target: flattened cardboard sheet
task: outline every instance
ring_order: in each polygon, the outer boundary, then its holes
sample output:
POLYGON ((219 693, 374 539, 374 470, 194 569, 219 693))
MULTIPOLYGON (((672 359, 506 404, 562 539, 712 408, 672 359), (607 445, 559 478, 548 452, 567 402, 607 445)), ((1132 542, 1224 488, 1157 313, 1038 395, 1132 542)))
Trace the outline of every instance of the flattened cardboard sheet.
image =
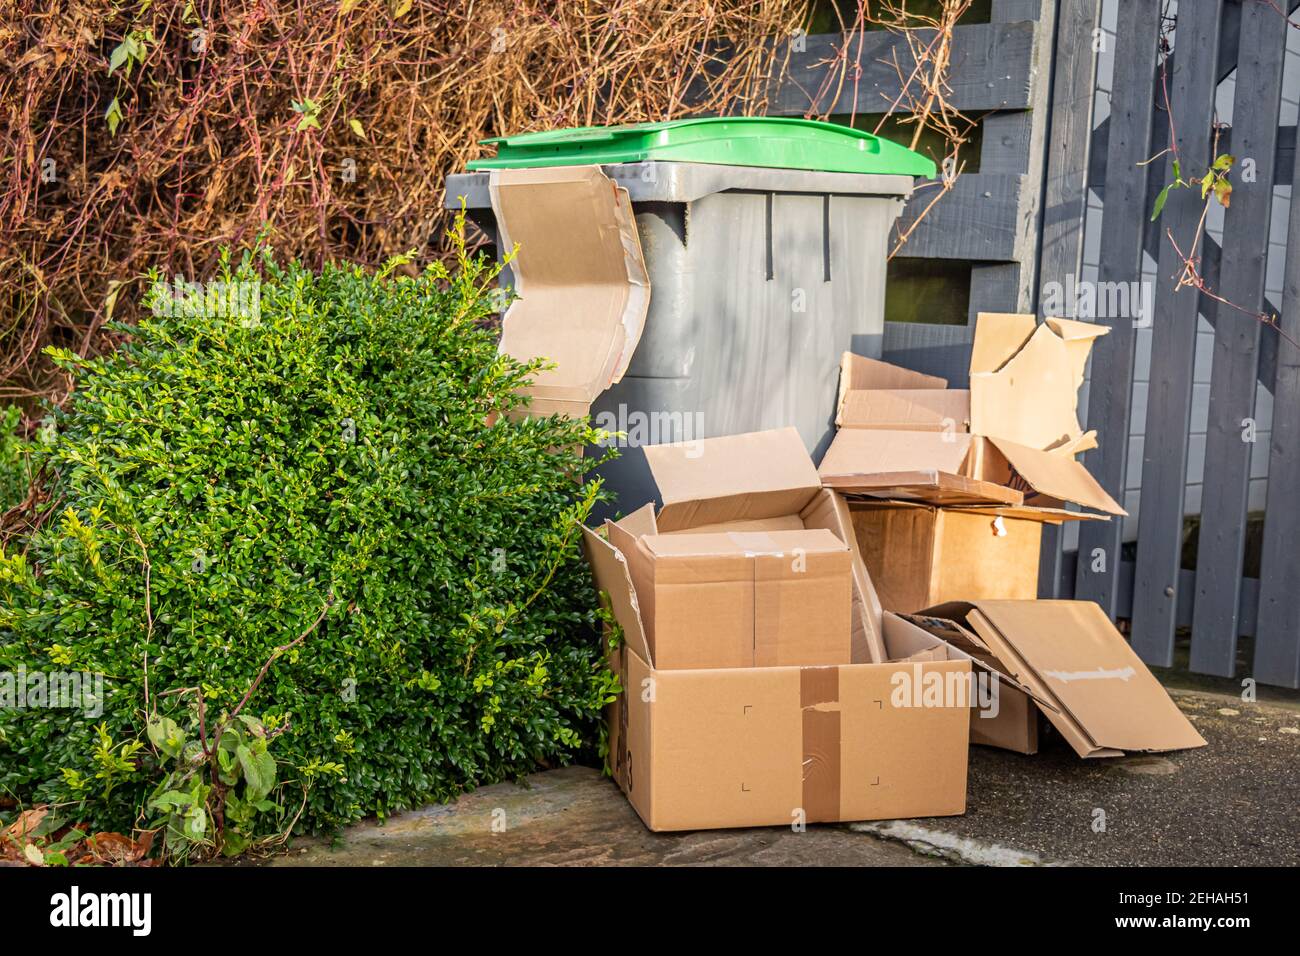
POLYGON ((525 362, 541 358, 555 366, 537 372, 529 389, 532 413, 584 417, 596 396, 623 377, 641 335, 649 305, 650 285, 628 194, 596 166, 492 170, 488 189, 505 249, 519 248, 513 267, 517 297, 504 315, 500 351, 525 362))
POLYGON ((1117 756, 1125 752, 1167 751, 1205 746, 1203 739, 1095 603, 1082 601, 988 601, 950 603, 925 610, 922 614, 961 622, 978 635, 1007 673, 1034 690, 1035 698, 1047 698, 1057 709, 1043 709, 1049 719, 1081 757, 1117 756))

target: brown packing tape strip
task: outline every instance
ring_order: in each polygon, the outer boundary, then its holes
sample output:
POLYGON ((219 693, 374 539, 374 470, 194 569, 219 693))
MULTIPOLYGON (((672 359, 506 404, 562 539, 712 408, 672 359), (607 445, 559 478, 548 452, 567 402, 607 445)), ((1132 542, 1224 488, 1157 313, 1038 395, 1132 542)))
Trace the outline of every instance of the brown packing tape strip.
POLYGON ((805 667, 800 669, 802 728, 802 799, 806 822, 835 822, 841 819, 840 803, 841 785, 841 718, 839 694, 839 668, 835 666, 822 667, 805 667))

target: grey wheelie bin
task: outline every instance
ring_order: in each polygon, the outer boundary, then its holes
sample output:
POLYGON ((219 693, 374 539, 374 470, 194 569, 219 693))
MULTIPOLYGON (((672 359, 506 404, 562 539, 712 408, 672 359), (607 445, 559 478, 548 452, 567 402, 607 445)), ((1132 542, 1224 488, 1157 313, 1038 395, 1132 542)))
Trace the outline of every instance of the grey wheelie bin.
POLYGON ((621 380, 595 399, 591 412, 596 425, 629 433, 618 459, 603 466, 602 473, 618 500, 615 510, 628 511, 657 497, 640 445, 795 426, 816 462, 831 440, 841 352, 881 355, 886 265, 891 228, 918 177, 933 177, 935 164, 921 155, 857 129, 811 121, 773 118, 703 118, 608 128, 573 129, 496 138, 497 157, 472 162, 467 173, 447 177, 446 207, 458 208, 463 197, 470 217, 491 236, 497 233, 488 184, 491 169, 597 165, 629 194, 652 292, 639 343, 621 380))

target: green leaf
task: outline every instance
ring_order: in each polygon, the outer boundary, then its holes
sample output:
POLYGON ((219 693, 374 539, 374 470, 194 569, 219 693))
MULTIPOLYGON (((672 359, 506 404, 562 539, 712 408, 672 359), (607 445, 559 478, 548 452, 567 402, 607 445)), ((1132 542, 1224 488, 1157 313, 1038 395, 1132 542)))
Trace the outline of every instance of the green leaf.
POLYGON ((147 735, 155 747, 169 757, 174 758, 180 757, 188 737, 173 719, 155 716, 149 719, 147 723, 147 735))
POLYGON ((1201 180, 1201 198, 1204 200, 1213 187, 1216 178, 1214 172, 1208 172, 1201 180))
POLYGON ((130 55, 129 38, 116 46, 110 55, 109 64, 109 71, 110 75, 116 70, 128 62, 130 55))
POLYGON ((118 127, 123 117, 119 103, 119 100, 115 97, 110 104, 105 114, 105 119, 109 128, 110 135, 115 135, 118 127))
POLYGON ((349 125, 352 131, 358 138, 365 139, 365 134, 363 125, 356 119, 349 120, 349 125))
POLYGON ((1159 217, 1166 203, 1170 190, 1175 185, 1171 183, 1166 185, 1157 196, 1150 219, 1154 221, 1159 217))
POLYGON ((153 809, 166 810, 191 806, 193 799, 192 795, 181 791, 170 790, 152 799, 149 804, 153 809))
POLYGON ((273 757, 263 749, 258 750, 242 745, 236 753, 244 772, 244 778, 247 786, 246 797, 250 802, 257 802, 267 795, 274 786, 276 775, 276 765, 273 757))
POLYGON ((1220 172, 1231 169, 1235 162, 1235 157, 1230 154, 1222 154, 1215 159, 1212 169, 1220 172))
POLYGON ((195 807, 191 813, 186 816, 183 828, 185 835, 189 838, 196 841, 202 840, 207 832, 208 824, 208 816, 206 810, 201 807, 195 807))
POLYGON ((1181 166, 1178 159, 1174 159, 1172 162, 1172 171, 1175 180, 1181 180, 1181 166))

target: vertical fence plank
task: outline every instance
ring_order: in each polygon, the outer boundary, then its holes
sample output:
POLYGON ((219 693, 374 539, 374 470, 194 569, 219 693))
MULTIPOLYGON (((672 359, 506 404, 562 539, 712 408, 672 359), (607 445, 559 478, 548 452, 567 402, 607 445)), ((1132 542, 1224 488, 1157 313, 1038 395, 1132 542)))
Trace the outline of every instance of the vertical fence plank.
MULTIPOLYGON (((1154 109, 1161 0, 1135 0, 1120 4, 1105 174, 1105 197, 1101 230, 1099 282, 1140 283, 1147 200, 1148 167, 1139 165, 1150 157, 1154 109)), ((1088 427, 1098 431, 1099 447, 1086 453, 1085 465, 1116 500, 1123 501, 1130 426, 1135 334, 1131 316, 1109 316, 1105 321, 1112 331, 1095 342, 1088 405, 1088 427)), ((1118 610, 1123 522, 1119 520, 1081 523, 1074 597, 1097 602, 1113 619, 1118 610)))
MULTIPOLYGON (((1188 287, 1174 291, 1183 263, 1173 243, 1189 255, 1203 208, 1199 189, 1173 189, 1160 219, 1162 230, 1153 325, 1154 336, 1144 445, 1132 632, 1133 647, 1145 661, 1166 667, 1172 664, 1181 550, 1193 376, 1198 323, 1199 291, 1188 287)), ((1204 65, 1217 62, 1222 0, 1201 0, 1179 6, 1176 30, 1178 64, 1168 79, 1176 137, 1185 176, 1208 165, 1216 83, 1215 72, 1204 65)), ((1173 180, 1172 154, 1165 159, 1166 182, 1173 180)))
POLYGON ((1289 218, 1282 309, 1278 322, 1280 333, 1268 329, 1265 334, 1278 340, 1266 512, 1261 558, 1259 607, 1256 626, 1253 676, 1259 683, 1300 688, 1300 558, 1296 557, 1300 541, 1300 349, 1295 345, 1300 339, 1300 200, 1294 192, 1300 177, 1300 150, 1296 150, 1289 218))
POLYGON ((1246 158, 1254 161, 1256 172, 1253 183, 1233 174, 1234 192, 1225 216, 1218 292, 1240 309, 1221 304, 1217 308, 1196 581, 1190 664, 1192 671, 1230 677, 1235 671, 1251 457, 1257 381, 1260 323, 1254 315, 1263 307, 1280 105, 1287 32, 1279 11, 1257 2, 1242 8, 1232 128, 1232 148, 1239 169, 1246 158))
MULTIPOLYGON (((1053 282, 1066 287, 1070 276, 1078 277, 1082 260, 1083 219, 1086 212, 1086 185, 1097 59, 1092 40, 1098 24, 1101 0, 1063 0, 1058 11, 1052 78, 1051 110, 1043 201, 1042 233, 1039 260, 1040 289, 1053 282)), ((1038 595, 1046 599, 1070 595, 1062 593, 1062 526, 1043 525, 1038 595)))

